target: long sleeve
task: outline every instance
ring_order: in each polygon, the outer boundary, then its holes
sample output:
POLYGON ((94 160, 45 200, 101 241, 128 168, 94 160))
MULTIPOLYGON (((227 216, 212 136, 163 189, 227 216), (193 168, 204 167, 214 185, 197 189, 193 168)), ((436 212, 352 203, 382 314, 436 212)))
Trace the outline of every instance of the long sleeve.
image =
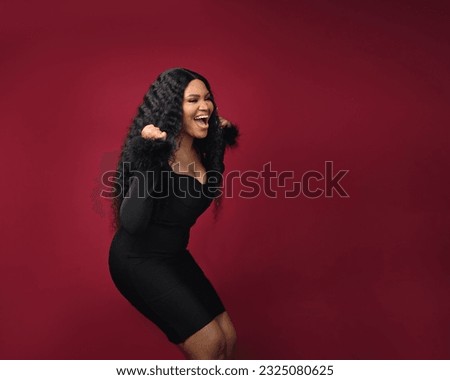
POLYGON ((130 140, 129 146, 131 166, 132 170, 130 174, 131 178, 131 182, 128 191, 123 200, 120 209, 120 221, 122 226, 131 234, 137 234, 144 231, 150 219, 154 202, 152 194, 161 176, 160 173, 164 161, 167 162, 170 153, 171 147, 169 142, 161 140, 147 140, 137 135, 130 140))
POLYGON ((155 186, 155 182, 151 172, 144 173, 140 171, 136 171, 135 175, 132 177, 130 186, 127 193, 122 202, 120 209, 120 218, 121 224, 129 233, 134 234, 143 232, 149 221, 151 214, 153 203, 151 193, 155 186))

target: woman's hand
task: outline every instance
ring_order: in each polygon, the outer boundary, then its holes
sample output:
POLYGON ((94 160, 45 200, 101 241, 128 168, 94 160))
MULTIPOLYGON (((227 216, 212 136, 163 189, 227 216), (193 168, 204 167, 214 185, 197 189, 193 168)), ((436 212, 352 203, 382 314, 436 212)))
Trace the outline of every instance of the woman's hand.
POLYGON ((222 128, 229 127, 231 124, 232 123, 227 120, 219 116, 220 127, 222 128))
POLYGON ((152 139, 150 140, 160 139, 165 140, 167 136, 167 133, 162 131, 157 127, 152 124, 149 124, 144 127, 141 133, 142 137, 145 139, 152 139))

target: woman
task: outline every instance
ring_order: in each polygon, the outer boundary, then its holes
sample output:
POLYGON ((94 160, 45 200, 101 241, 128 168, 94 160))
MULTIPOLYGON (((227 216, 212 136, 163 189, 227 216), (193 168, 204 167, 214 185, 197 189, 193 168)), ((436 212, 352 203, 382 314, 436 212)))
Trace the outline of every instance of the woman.
POLYGON ((187 249, 190 228, 215 198, 218 206, 224 165, 223 160, 226 147, 236 145, 239 130, 228 121, 220 117, 208 82, 203 76, 184 68, 175 68, 160 74, 147 92, 127 135, 117 169, 120 181, 115 183, 115 196, 113 205, 117 230, 110 247, 109 266, 112 278, 119 291, 143 314, 160 328, 171 342, 178 345, 188 359, 233 359, 236 336, 235 329, 223 304, 210 282, 187 249))

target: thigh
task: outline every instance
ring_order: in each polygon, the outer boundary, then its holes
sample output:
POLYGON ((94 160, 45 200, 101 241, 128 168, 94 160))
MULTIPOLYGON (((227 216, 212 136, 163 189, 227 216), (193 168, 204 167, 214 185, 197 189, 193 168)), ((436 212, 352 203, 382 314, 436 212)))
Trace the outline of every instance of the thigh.
POLYGON ((218 354, 225 351, 226 343, 224 333, 216 320, 213 320, 189 337, 183 342, 178 344, 179 347, 189 359, 215 359, 218 354))
POLYGON ((137 295, 133 301, 136 308, 159 326, 172 343, 181 343, 207 325, 218 315, 224 311, 224 307, 220 299, 209 281, 190 255, 185 254, 175 257, 153 257, 146 259, 140 259, 131 267, 130 281, 137 295))
POLYGON ((224 312, 220 314, 214 319, 218 324, 223 332, 226 338, 227 342, 234 342, 236 339, 236 332, 233 324, 229 315, 226 310, 224 312))

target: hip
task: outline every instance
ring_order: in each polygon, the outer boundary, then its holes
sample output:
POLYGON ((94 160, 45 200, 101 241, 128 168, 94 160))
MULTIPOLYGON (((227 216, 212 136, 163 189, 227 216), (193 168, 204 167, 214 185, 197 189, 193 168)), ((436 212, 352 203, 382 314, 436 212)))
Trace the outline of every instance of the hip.
POLYGON ((165 229, 157 228, 150 230, 143 234, 137 235, 129 234, 124 228, 119 228, 116 232, 112 240, 109 251, 110 257, 136 258, 141 257, 157 257, 161 256, 166 257, 172 256, 174 257, 189 254, 187 247, 189 240, 189 233, 182 229, 176 231, 172 229, 170 234, 165 229))

